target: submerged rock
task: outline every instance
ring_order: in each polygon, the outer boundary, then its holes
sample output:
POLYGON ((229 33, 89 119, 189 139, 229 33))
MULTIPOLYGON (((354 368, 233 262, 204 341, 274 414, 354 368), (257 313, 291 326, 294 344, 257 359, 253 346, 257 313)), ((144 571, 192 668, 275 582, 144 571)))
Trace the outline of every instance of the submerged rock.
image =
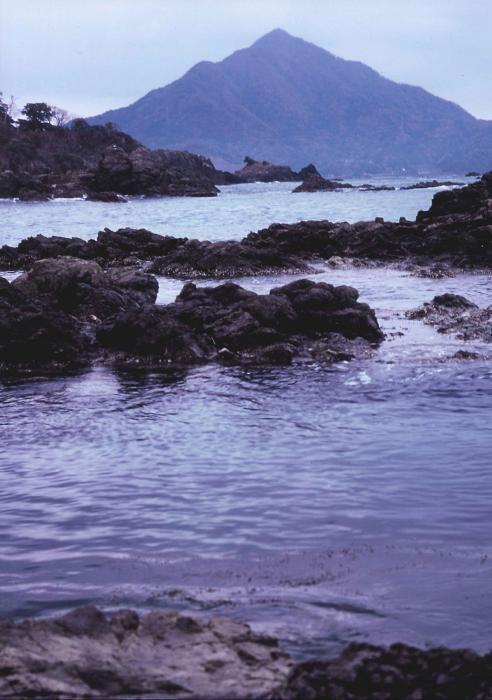
POLYGON ((446 293, 435 297, 431 302, 426 302, 420 307, 407 312, 407 317, 411 319, 422 319, 426 324, 436 327, 439 333, 453 333, 463 340, 479 340, 492 343, 492 306, 482 309, 462 296, 450 293, 446 293))
POLYGON ((135 611, 122 609, 108 616, 94 606, 74 610, 58 619, 29 620, 16 624, 0 622, 0 693, 1 697, 61 697, 65 698, 96 697, 117 698, 121 697, 200 698, 232 700, 236 698, 258 698, 274 691, 282 685, 292 665, 291 660, 280 651, 275 640, 255 634, 247 625, 228 619, 216 617, 206 621, 169 611, 155 611, 139 616, 135 611))

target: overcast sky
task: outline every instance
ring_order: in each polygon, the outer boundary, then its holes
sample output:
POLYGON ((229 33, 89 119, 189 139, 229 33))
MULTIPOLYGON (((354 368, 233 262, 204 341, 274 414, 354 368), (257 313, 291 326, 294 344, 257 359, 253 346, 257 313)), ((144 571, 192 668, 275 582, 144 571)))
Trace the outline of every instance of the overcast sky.
POLYGON ((13 94, 21 105, 28 101, 47 101, 80 116, 88 116, 133 102, 151 89, 162 86, 178 78, 199 60, 220 60, 235 50, 247 46, 266 32, 278 27, 314 43, 344 58, 363 61, 390 79, 422 86, 436 95, 455 101, 477 117, 492 119, 492 0, 0 0, 0 88, 5 97, 13 94))

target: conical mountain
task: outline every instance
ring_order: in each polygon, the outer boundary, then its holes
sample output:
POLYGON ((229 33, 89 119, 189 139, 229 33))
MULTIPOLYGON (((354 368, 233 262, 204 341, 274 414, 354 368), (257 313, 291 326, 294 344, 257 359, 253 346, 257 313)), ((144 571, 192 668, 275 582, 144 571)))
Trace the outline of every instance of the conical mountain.
POLYGON ((492 122, 477 119, 455 104, 432 95, 421 88, 397 83, 385 78, 363 63, 346 60, 277 28, 248 47, 235 52, 220 62, 201 62, 192 67, 183 77, 164 87, 152 91, 128 107, 110 111, 89 120, 93 123, 113 122, 147 146, 192 151, 211 157, 219 167, 239 167, 245 155, 298 167, 314 161, 326 175, 350 175, 366 173, 462 171, 491 169, 492 163, 492 122))

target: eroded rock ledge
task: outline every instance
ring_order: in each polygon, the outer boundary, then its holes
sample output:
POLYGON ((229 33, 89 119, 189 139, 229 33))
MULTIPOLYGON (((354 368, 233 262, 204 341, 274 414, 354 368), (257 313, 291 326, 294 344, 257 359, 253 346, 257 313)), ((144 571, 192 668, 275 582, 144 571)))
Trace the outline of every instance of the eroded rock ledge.
POLYGON ((140 266, 143 261, 151 263, 149 270, 157 274, 187 278, 214 277, 234 277, 285 272, 308 272, 310 261, 341 257, 362 261, 436 263, 465 267, 490 267, 492 263, 492 172, 485 174, 479 181, 463 188, 436 193, 429 211, 420 211, 415 221, 385 222, 382 218, 353 224, 324 221, 305 221, 294 224, 273 224, 267 228, 250 234, 241 241, 212 242, 158 235, 144 229, 105 230, 99 233, 96 240, 85 241, 77 238, 35 236, 24 240, 17 247, 3 246, 0 250, 0 270, 28 269, 35 260, 65 255, 96 261, 103 266, 124 265, 140 266))
POLYGON ((383 338, 374 312, 367 304, 358 303, 358 290, 347 286, 334 286, 303 279, 273 290, 268 294, 256 294, 230 282, 214 287, 199 287, 187 282, 173 304, 155 306, 158 284, 154 275, 130 268, 112 268, 106 271, 95 262, 64 257, 37 261, 31 270, 9 283, 0 277, 0 374, 19 372, 49 372, 89 365, 98 362, 142 368, 185 366, 208 362, 286 365, 295 359, 331 362, 369 353, 383 338))
POLYGON ((492 696, 492 653, 481 656, 469 650, 434 649, 422 650, 402 644, 394 644, 388 648, 353 642, 334 660, 296 663, 281 651, 276 640, 253 633, 248 625, 225 618, 200 619, 170 611, 155 611, 140 615, 133 610, 123 609, 107 614, 92 606, 86 606, 55 619, 31 619, 16 624, 6 620, 0 623, 0 695, 4 698, 38 697, 49 698, 120 698, 129 697, 188 698, 192 700, 364 700, 486 700, 492 696))

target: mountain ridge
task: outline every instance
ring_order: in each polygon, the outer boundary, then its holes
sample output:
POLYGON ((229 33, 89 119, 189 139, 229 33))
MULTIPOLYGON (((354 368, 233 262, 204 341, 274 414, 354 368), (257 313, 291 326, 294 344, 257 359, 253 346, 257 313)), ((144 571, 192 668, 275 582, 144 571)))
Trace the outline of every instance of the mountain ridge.
POLYGON ((154 89, 127 107, 113 110, 89 119, 90 123, 113 122, 149 147, 185 150, 205 154, 221 167, 238 167, 245 155, 299 167, 313 160, 327 175, 445 172, 488 168, 492 159, 492 122, 477 119, 455 103, 433 95, 420 87, 391 81, 361 62, 346 60, 279 28, 257 39, 250 47, 237 50, 219 62, 203 61, 191 67, 182 77, 163 87, 154 89))

